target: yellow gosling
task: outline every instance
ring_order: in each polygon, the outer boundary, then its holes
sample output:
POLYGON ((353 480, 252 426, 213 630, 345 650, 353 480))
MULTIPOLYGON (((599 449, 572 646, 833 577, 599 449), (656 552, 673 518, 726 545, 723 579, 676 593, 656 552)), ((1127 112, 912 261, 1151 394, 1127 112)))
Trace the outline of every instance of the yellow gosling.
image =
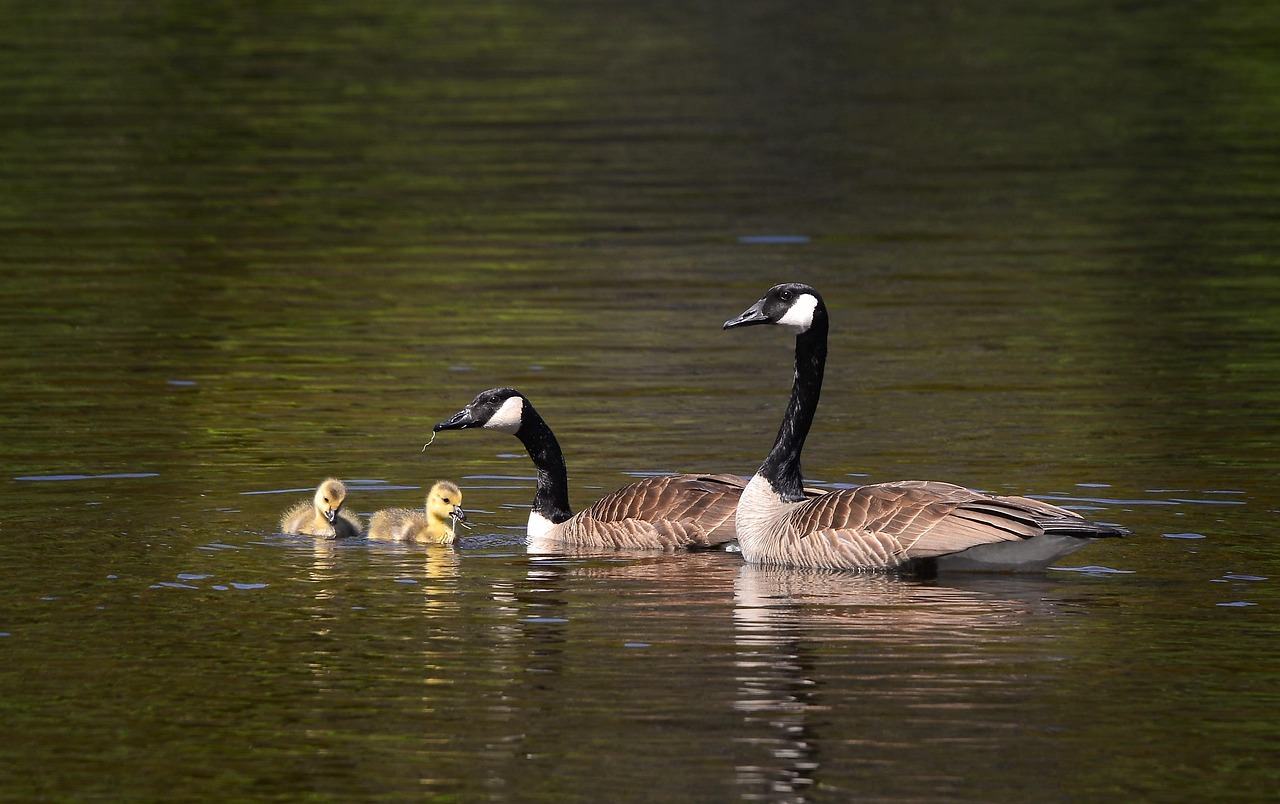
POLYGON ((308 535, 325 539, 346 538, 359 535, 363 526, 359 517, 342 510, 346 496, 346 486, 338 479, 328 478, 320 484, 312 500, 299 502, 287 510, 282 517, 280 524, 281 531, 288 534, 308 535))
POLYGON ((380 510, 371 516, 368 538, 372 540, 389 541, 410 541, 422 544, 434 544, 449 545, 456 541, 456 523, 466 521, 466 515, 461 506, 462 493, 456 484, 443 479, 432 486, 426 497, 424 510, 396 508, 380 510))

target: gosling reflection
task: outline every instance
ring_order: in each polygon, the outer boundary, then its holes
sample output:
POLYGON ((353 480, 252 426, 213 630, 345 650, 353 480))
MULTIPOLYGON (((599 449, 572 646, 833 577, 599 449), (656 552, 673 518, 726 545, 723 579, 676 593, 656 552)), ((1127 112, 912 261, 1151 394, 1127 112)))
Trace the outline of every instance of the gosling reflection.
POLYGON ((368 554, 370 559, 369 576, 376 581, 382 581, 378 588, 388 595, 404 593, 406 587, 414 590, 421 595, 421 608, 424 613, 461 610, 457 588, 462 562, 461 553, 453 546, 421 545, 410 543, 382 544, 371 542, 368 554))
POLYGON ((434 547, 424 550, 408 551, 411 561, 406 566, 412 565, 419 581, 423 597, 422 602, 424 610, 434 612, 462 610, 457 590, 457 583, 461 568, 461 555, 457 550, 446 547, 434 547))
POLYGON ((315 585, 315 591, 313 596, 316 601, 327 601, 332 599, 334 595, 333 586, 337 579, 337 571, 336 560, 338 548, 334 541, 324 540, 316 540, 312 545, 309 564, 306 568, 306 580, 310 583, 315 585))

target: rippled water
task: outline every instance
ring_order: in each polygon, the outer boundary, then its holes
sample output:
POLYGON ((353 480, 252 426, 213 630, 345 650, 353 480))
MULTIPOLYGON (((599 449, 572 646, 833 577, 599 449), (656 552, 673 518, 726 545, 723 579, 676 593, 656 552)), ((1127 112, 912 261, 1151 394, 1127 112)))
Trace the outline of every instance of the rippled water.
POLYGON ((0 444, 6 505, 0 531, 0 798, 27 799, 890 800, 1266 799, 1277 789, 1277 499, 1280 304, 1274 224, 1280 205, 1272 10, 1245 4, 1121 8, 1074 1, 1022 9, 916 4, 376 4, 43 7, 15 10, 0 37, 2 112, 0 444), (1042 576, 909 579, 750 568, 736 554, 528 556, 522 540, 533 470, 514 439, 487 432, 443 433, 424 451, 431 426, 494 384, 525 390, 567 450, 575 507, 646 472, 754 470, 775 432, 791 378, 789 340, 776 332, 719 330, 777 280, 816 284, 832 309, 831 363, 804 470, 819 486, 924 477, 1048 499, 1133 529, 1132 539, 1089 547, 1042 576), (415 504, 437 476, 459 481, 474 525, 455 549, 312 541, 274 533, 280 512, 330 474, 347 479, 356 511, 415 504))

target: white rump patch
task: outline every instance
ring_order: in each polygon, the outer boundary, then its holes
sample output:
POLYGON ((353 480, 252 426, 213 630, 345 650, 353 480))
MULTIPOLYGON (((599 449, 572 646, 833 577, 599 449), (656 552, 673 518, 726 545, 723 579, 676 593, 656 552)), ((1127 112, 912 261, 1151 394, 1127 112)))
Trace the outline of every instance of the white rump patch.
POLYGON ((817 298, 811 294, 805 293, 796 299, 785 314, 776 324, 793 331, 797 334, 801 334, 805 332, 812 326, 814 313, 818 302, 817 298))
POLYGON ((938 557, 938 570, 949 571, 1037 572, 1043 570, 1055 561, 1089 544, 1095 540, 1060 534, 1041 534, 1030 539, 992 543, 979 545, 960 552, 938 557))
POLYGON ((535 511, 530 514, 527 526, 527 535, 531 538, 537 538, 545 536, 555 525, 549 519, 535 511))
POLYGON ((523 410, 523 399, 518 396, 512 396, 505 401, 483 426, 484 428, 514 435, 521 427, 523 410))

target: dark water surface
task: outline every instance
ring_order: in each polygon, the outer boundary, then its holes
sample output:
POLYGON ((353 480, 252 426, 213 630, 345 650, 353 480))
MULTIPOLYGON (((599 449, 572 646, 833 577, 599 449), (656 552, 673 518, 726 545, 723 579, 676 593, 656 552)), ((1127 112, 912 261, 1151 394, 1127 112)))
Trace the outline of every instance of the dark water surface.
POLYGON ((1279 791, 1280 363, 1280 12, 1262 3, 1107 5, 1085 1, 1042 4, 594 3, 28 4, 7 9, 0 37, 0 390, 0 723, 0 799, 601 800, 1265 800, 1279 791), (722 332, 719 325, 782 280, 806 280, 823 290, 833 317, 828 383, 804 465, 815 484, 930 478, 1053 499, 1134 529, 1134 538, 1090 548, 1037 577, 953 577, 931 582, 746 567, 735 554, 530 557, 522 541, 533 468, 509 436, 446 432, 422 453, 431 425, 494 384, 525 390, 555 429, 567 452, 575 506, 648 471, 754 471, 775 433, 790 381, 790 339, 774 331, 722 332), (315 543, 274 533, 280 512, 330 474, 348 479, 355 511, 414 504, 437 476, 458 480, 474 523, 456 549, 315 543))

